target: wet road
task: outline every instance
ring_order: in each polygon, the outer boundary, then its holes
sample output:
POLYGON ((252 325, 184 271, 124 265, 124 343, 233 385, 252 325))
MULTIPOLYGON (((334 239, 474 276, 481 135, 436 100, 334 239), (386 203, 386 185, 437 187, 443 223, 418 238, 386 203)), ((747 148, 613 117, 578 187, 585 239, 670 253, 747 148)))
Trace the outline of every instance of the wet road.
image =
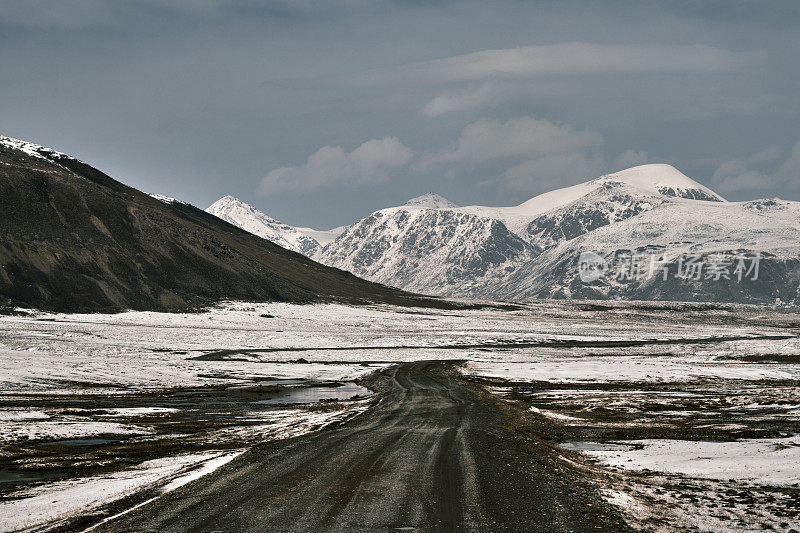
POLYGON ((465 383, 454 369, 454 363, 414 362, 389 367, 371 380, 370 386, 379 392, 379 401, 364 413, 340 425, 292 439, 261 444, 215 472, 101 526, 93 531, 349 531, 353 530, 526 531, 623 531, 627 529, 616 509, 603 502, 598 493, 598 484, 565 460, 547 440, 523 430, 524 416, 476 386, 465 383))

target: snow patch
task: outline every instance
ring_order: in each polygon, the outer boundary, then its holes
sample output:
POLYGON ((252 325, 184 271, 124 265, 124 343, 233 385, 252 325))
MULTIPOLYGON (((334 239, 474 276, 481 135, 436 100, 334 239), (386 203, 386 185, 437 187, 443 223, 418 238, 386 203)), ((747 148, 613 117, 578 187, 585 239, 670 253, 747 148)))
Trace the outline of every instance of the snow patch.
POLYGON ((691 477, 720 480, 743 480, 769 486, 789 486, 800 482, 800 436, 785 438, 763 439, 749 439, 731 442, 693 441, 658 439, 647 440, 625 441, 622 449, 587 449, 592 443, 585 443, 584 452, 610 466, 634 470, 646 470, 683 475, 691 477))
POLYGON ((62 153, 46 147, 29 142, 5 136, 0 136, 0 145, 21 151, 28 155, 42 159, 48 160, 65 158, 74 160, 74 158, 62 153))
MULTIPOLYGON (((50 483, 10 494, 14 500, 0 502, 0 513, 3 517, 0 531, 16 531, 40 527, 44 525, 54 526, 80 513, 86 513, 103 505, 130 495, 174 476, 178 476, 187 469, 212 459, 219 463, 221 459, 233 458, 241 452, 226 455, 210 454, 185 455, 143 462, 134 468, 104 475, 50 483)), ((200 476, 193 472, 188 475, 195 479, 200 476)), ((204 465, 203 474, 212 471, 204 465)), ((171 483, 179 483, 182 478, 178 477, 171 483)))
POLYGON ((158 194, 152 193, 145 193, 152 197, 164 203, 169 204, 182 203, 184 202, 180 202, 174 198, 158 194))

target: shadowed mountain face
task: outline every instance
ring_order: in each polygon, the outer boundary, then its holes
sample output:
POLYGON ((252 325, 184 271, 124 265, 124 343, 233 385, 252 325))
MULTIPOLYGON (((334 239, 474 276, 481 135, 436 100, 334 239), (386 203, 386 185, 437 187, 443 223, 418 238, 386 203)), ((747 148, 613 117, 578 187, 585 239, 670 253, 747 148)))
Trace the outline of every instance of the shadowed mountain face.
POLYGON ((238 228, 188 204, 166 199, 158 199, 125 185, 82 162, 49 149, 0 136, 0 303, 58 311, 181 310, 208 304, 220 299, 303 302, 338 300, 352 302, 374 301, 403 304, 434 303, 381 285, 365 281, 343 271, 324 266, 238 228))

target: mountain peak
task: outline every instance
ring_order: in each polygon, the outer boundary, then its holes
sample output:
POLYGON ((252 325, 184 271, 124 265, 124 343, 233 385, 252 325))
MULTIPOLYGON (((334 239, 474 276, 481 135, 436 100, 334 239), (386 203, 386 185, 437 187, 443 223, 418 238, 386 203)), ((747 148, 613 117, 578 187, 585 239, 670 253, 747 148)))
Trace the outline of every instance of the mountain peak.
POLYGON ((429 193, 410 199, 403 206, 409 206, 436 209, 446 209, 459 207, 458 205, 437 194, 430 192, 429 193))
POLYGON ((710 189, 685 175, 672 165, 666 164, 647 164, 633 167, 597 178, 599 182, 618 181, 637 188, 670 196, 709 201, 725 201, 725 199, 710 189))
POLYGON ((240 206, 250 208, 252 209, 252 206, 241 200, 231 195, 227 195, 222 197, 213 203, 207 210, 218 209, 225 207, 232 206, 240 206))
MULTIPOLYGON (((296 228, 271 217, 243 201, 230 195, 226 195, 207 208, 207 212, 238 227, 290 250, 309 256, 313 255, 320 247, 320 243, 314 238, 304 233, 305 228, 296 228)), ((309 228, 306 232, 314 232, 309 228)), ((316 232, 322 234, 326 232, 316 232)))
MULTIPOLYGON (((236 197, 230 195, 226 195, 215 202, 206 209, 207 212, 242 227, 239 223, 233 222, 244 218, 250 220, 256 220, 261 223, 276 224, 282 224, 278 221, 236 197)), ((257 232, 252 231, 250 232, 265 237, 257 232)), ((242 228, 249 231, 251 231, 247 228, 242 228)))
POLYGON ((226 195, 219 199, 206 209, 206 211, 230 222, 227 217, 245 216, 257 218, 272 223, 280 224, 280 222, 265 214, 249 204, 238 198, 230 195, 226 195))

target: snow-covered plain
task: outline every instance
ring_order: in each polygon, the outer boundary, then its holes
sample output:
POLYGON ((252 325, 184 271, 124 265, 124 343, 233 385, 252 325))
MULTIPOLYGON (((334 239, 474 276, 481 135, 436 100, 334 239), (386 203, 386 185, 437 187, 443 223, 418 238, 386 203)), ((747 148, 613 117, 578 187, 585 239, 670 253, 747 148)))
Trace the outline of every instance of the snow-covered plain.
POLYGON ((675 358, 669 354, 661 355, 633 355, 622 358, 615 356, 589 356, 582 358, 572 358, 561 356, 543 357, 541 361, 531 362, 512 362, 472 361, 466 364, 466 371, 487 377, 526 381, 531 379, 558 383, 657 382, 678 382, 705 379, 766 380, 800 380, 800 365, 790 363, 783 365, 777 363, 744 365, 740 362, 727 360, 716 361, 710 356, 675 358))
POLYGON ((707 311, 670 312, 679 305, 630 310, 626 308, 597 312, 564 302, 530 303, 515 311, 490 309, 457 311, 407 310, 387 306, 355 307, 336 305, 253 304, 230 302, 202 313, 184 314, 133 312, 114 314, 45 314, 0 317, 0 392, 107 394, 128 390, 234 383, 255 377, 331 380, 352 379, 373 369, 360 363, 382 363, 424 359, 472 359, 476 372, 511 377, 517 374, 545 379, 549 371, 572 380, 615 378, 643 369, 669 373, 670 379, 683 371, 746 377, 796 375, 796 367, 771 364, 741 364, 721 357, 755 353, 796 354, 800 348, 795 332, 782 327, 800 319, 791 309, 768 314, 755 307, 726 306, 707 311), (643 358, 619 362, 625 369, 611 367, 620 349, 591 346, 591 341, 647 340, 654 343, 625 354, 643 358), (216 360, 198 360, 194 358, 223 350, 235 351, 216 360), (558 346, 558 342, 575 340, 590 344, 586 346, 558 346), (708 344, 681 344, 681 340, 710 339, 708 344), (764 334, 789 336, 780 340, 760 340, 764 334), (716 342, 725 336, 745 339, 716 342), (524 344, 533 342, 543 344, 533 349, 524 344), (309 363, 292 363, 301 357, 309 363))
MULTIPOLYGON (((603 304, 543 301, 503 309, 487 305, 466 310, 406 309, 380 305, 368 306, 225 303, 201 313, 173 314, 139 312, 81 315, 39 313, 0 317, 0 451, 8 471, 22 477, 0 480, 0 513, 14 517, 7 530, 67 520, 76 514, 91 512, 153 483, 167 486, 179 473, 199 475, 209 460, 240 452, 260 440, 293 436, 369 408, 369 399, 357 398, 323 407, 268 405, 272 388, 303 385, 336 386, 392 363, 423 359, 468 359, 462 371, 473 379, 484 380, 493 393, 530 403, 528 411, 566 428, 587 426, 618 431, 650 426, 679 435, 686 430, 692 438, 634 438, 619 442, 606 466, 636 476, 655 465, 690 464, 691 470, 664 467, 665 475, 680 475, 704 491, 712 492, 703 473, 712 471, 733 454, 742 457, 778 442, 792 445, 751 467, 739 460, 739 470, 719 470, 756 484, 777 476, 787 483, 793 479, 797 445, 792 436, 772 434, 798 425, 800 419, 798 314, 794 310, 739 306, 704 307, 675 304, 603 304), (106 465, 57 479, 29 476, 39 468, 63 468, 68 461, 89 463, 95 445, 113 446, 118 442, 147 451, 148 442, 172 443, 171 453, 131 466, 106 465), (207 424, 202 435, 192 434, 184 421, 201 419, 207 424), (178 451, 187 444, 203 451, 190 458, 178 451), (725 438, 698 445, 706 431, 725 438), (736 437, 743 430, 765 433, 765 437, 736 437), (42 503, 55 494, 60 504, 52 508, 42 503)), ((640 478, 609 493, 614 502, 640 501, 649 481, 640 478)), ((648 508, 667 505, 654 496, 647 501, 648 508)), ((666 507, 688 509, 678 498, 666 507)))

